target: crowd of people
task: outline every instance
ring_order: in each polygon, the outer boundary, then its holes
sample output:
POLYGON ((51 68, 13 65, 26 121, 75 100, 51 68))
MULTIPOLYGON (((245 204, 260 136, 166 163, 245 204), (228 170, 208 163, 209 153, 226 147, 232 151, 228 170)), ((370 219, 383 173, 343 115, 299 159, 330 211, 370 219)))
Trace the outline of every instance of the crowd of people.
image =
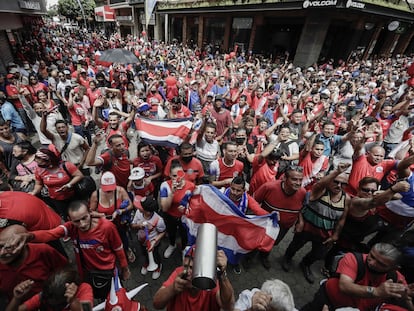
MULTIPOLYGON (((319 281, 312 269, 313 262, 323 259, 326 278, 312 300, 300 310, 334 310, 341 307, 351 307, 361 310, 414 310, 413 233, 411 226, 414 219, 414 119, 414 90, 409 81, 412 58, 405 56, 394 58, 331 60, 305 68, 295 67, 285 55, 272 60, 246 53, 237 48, 229 53, 212 53, 211 49, 190 48, 176 42, 169 44, 141 38, 111 36, 37 25, 24 46, 17 50, 15 63, 8 64, 7 73, 0 74, 0 167, 2 171, 0 189, 0 292, 9 298, 8 310, 79 310, 108 295, 115 268, 124 281, 130 277, 129 265, 136 260, 135 248, 143 256, 142 275, 152 272, 153 280, 162 276, 162 262, 175 254, 183 257, 183 266, 176 269, 155 294, 153 305, 158 310, 295 310, 290 288, 280 280, 267 280, 260 289, 244 290, 237 299, 226 272, 227 258, 221 250, 217 254, 218 275, 216 288, 211 291, 197 290, 191 283, 194 248, 188 248, 187 232, 180 219, 184 212, 183 202, 201 183, 217 187, 243 214, 262 216, 276 211, 280 230, 275 248, 291 229, 295 233, 283 255, 281 267, 290 272, 296 252, 311 241, 311 249, 298 264, 307 282, 319 281), (157 120, 193 120, 194 126, 176 149, 143 140, 134 141, 138 118, 157 120), (135 64, 99 62, 99 52, 109 48, 127 48, 138 57, 135 64), (67 267, 67 255, 59 242, 60 238, 72 240, 78 273, 67 267), (161 256, 160 242, 168 238, 168 246, 161 256), (149 267, 149 252, 157 268, 149 267), (132 158, 129 151, 136 146, 136 158, 132 158), (137 239, 130 239, 129 231, 136 233, 137 239)), ((270 261, 269 252, 252 252, 232 267, 237 275, 257 254, 266 270, 278 263, 270 261)))

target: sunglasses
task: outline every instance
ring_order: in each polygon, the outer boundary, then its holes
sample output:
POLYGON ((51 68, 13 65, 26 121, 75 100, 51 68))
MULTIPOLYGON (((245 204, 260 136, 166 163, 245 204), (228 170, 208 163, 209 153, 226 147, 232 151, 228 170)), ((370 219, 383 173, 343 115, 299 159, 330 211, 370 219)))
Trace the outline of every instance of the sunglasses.
POLYGON ((370 189, 364 188, 360 188, 360 190, 366 193, 371 193, 372 194, 376 192, 378 190, 376 189, 370 189))

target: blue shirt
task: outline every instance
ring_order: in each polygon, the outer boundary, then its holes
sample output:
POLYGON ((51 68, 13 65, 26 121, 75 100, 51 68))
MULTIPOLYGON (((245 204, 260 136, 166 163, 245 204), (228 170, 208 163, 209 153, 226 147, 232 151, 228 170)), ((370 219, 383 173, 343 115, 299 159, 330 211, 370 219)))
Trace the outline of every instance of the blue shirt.
POLYGON ((317 139, 321 141, 324 145, 324 150, 323 155, 328 156, 328 157, 331 155, 332 151, 332 149, 338 146, 342 141, 342 136, 334 134, 333 136, 329 137, 324 136, 323 134, 319 134, 317 137, 317 139))
POLYGON ((14 107, 10 102, 7 101, 1 105, 0 111, 2 115, 4 120, 9 121, 10 121, 12 128, 17 129, 26 129, 25 125, 22 120, 20 116, 14 107))

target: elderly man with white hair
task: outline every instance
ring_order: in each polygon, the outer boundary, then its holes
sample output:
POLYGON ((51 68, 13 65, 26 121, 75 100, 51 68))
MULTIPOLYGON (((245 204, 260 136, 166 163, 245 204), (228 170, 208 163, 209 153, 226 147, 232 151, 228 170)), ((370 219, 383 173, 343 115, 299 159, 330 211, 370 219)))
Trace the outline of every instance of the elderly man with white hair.
POLYGON ((289 287, 287 284, 278 279, 272 279, 264 282, 260 290, 258 288, 254 288, 251 290, 245 290, 241 292, 235 306, 234 311, 256 310, 283 311, 291 311, 295 310, 293 296, 289 287))

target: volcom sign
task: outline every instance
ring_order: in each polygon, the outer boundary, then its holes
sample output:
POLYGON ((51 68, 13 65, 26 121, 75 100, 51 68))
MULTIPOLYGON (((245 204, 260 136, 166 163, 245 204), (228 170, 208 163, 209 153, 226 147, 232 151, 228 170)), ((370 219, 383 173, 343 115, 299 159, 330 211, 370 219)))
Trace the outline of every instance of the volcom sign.
POLYGON ((346 8, 352 8, 350 7, 354 8, 363 9, 365 8, 365 3, 356 2, 351 0, 348 0, 346 3, 346 8))
POLYGON ((305 0, 303 3, 303 8, 314 7, 321 7, 332 6, 336 6, 337 4, 337 0, 329 0, 315 1, 311 1, 305 0))

